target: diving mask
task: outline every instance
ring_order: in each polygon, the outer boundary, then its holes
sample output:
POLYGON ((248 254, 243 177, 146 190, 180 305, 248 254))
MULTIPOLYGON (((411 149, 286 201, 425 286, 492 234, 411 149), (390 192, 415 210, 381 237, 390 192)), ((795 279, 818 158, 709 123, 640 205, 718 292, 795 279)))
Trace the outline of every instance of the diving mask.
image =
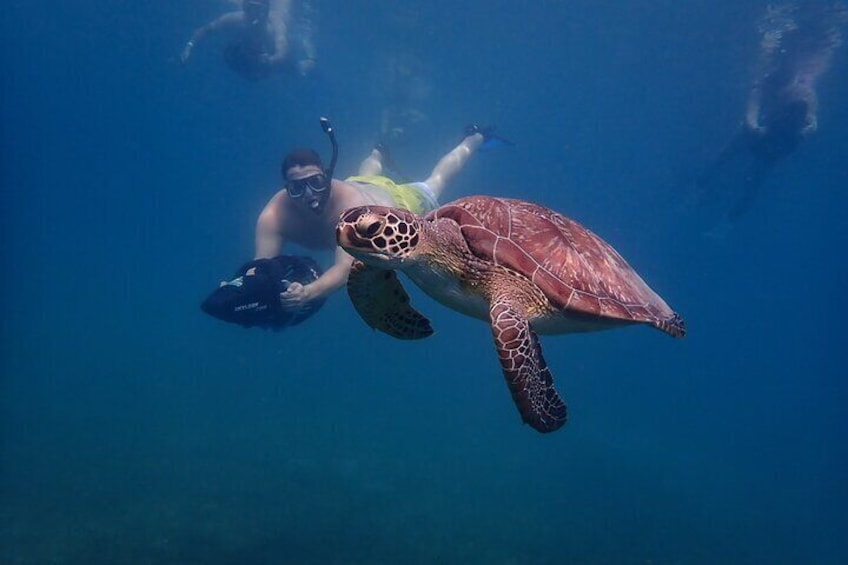
POLYGON ((318 173, 301 179, 291 180, 286 183, 286 187, 289 197, 295 199, 303 197, 308 187, 314 194, 322 193, 329 189, 330 185, 329 179, 322 173, 318 173))

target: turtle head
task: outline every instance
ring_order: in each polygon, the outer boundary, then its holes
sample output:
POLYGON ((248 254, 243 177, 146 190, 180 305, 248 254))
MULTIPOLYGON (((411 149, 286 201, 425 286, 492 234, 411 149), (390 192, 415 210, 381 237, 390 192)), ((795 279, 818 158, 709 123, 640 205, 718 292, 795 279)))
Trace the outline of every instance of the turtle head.
POLYGON ((420 234, 422 225, 420 217, 406 210, 379 206, 363 206, 349 209, 342 213, 336 228, 336 235, 339 246, 356 258, 371 266, 392 269, 397 267, 413 253, 420 240, 420 234))

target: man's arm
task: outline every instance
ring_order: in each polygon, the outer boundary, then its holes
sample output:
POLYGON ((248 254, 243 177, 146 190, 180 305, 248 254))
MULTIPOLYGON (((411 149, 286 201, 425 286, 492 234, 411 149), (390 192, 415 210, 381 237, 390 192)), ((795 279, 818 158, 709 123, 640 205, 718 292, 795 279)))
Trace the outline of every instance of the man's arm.
POLYGON ((817 124, 818 98, 814 90, 810 90, 807 99, 807 110, 805 118, 805 123, 801 132, 804 137, 812 134, 817 130, 817 124))
POLYGON ((303 307, 309 302, 326 297, 346 284, 354 258, 337 246, 335 254, 335 263, 317 279, 305 286, 298 283, 292 283, 286 291, 281 294, 281 302, 284 310, 295 311, 303 307))
POLYGON ((761 89, 759 82, 758 82, 751 87, 747 102, 745 122, 748 129, 753 132, 762 132, 764 128, 760 124, 760 119, 761 89))
POLYGON ((288 56, 289 47, 288 40, 288 28, 290 21, 291 0, 278 0, 273 4, 273 8, 269 15, 269 24, 273 38, 275 48, 274 53, 268 60, 269 64, 274 66, 283 64, 288 56))
POLYGON ((287 18, 280 14, 270 16, 269 25, 273 35, 274 45, 274 54, 268 58, 268 63, 273 66, 281 65, 286 59, 288 55, 288 39, 287 18))
POLYGON ((239 24, 243 19, 243 14, 239 11, 235 11, 226 13, 194 31, 191 37, 187 42, 180 56, 180 62, 186 63, 197 43, 201 41, 209 34, 239 24))
POLYGON ((303 24, 299 26, 298 31, 295 38, 298 42, 298 46, 299 60, 295 63, 298 73, 302 76, 306 76, 315 66, 317 56, 315 46, 312 37, 313 26, 304 14, 303 24))
POLYGON ((271 258, 278 256, 281 252, 285 242, 282 233, 282 223, 284 220, 280 211, 280 201, 283 191, 280 191, 268 202, 260 214, 256 224, 255 235, 255 254, 254 259, 271 258))
POLYGON ((310 300, 317 298, 325 297, 339 289, 345 285, 353 263, 354 258, 341 248, 337 247, 335 253, 335 260, 333 266, 328 269, 323 275, 307 286, 307 293, 310 300))
POLYGON ((328 296, 345 285, 354 259, 340 247, 336 247, 336 262, 319 277, 314 281, 305 286, 299 283, 292 283, 286 291, 279 296, 284 310, 299 310, 314 300, 319 300, 328 296))
POLYGON ((307 75, 314 67, 316 62, 316 50, 311 38, 312 37, 306 36, 301 39, 301 43, 302 55, 300 59, 296 64, 299 74, 303 76, 307 75))

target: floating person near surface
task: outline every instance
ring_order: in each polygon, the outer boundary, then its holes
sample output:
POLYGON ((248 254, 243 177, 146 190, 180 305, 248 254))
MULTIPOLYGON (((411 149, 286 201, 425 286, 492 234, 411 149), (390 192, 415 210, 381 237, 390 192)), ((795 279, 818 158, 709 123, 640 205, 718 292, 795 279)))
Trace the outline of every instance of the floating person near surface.
POLYGON ((291 0, 243 0, 239 10, 228 12, 195 30, 180 54, 180 62, 186 65, 196 46, 209 36, 221 34, 228 37, 222 56, 229 67, 243 77, 250 80, 259 80, 288 69, 295 69, 301 76, 306 74, 314 67, 316 54, 308 26, 298 26, 296 33, 292 33, 291 0))
POLYGON ((848 20, 848 12, 842 3, 828 4, 805 3, 801 5, 789 4, 769 8, 759 23, 760 40, 760 57, 748 97, 744 121, 723 149, 696 180, 702 202, 719 201, 729 209, 722 212, 730 223, 736 221, 749 210, 769 172, 796 149, 802 141, 815 132, 818 126, 818 102, 816 90, 817 83, 830 67, 834 53, 842 43, 842 28, 848 20))
POLYGON ((537 333, 548 334, 596 331, 634 324, 647 324, 676 337, 685 336, 684 320, 663 301, 609 244, 571 219, 536 204, 513 199, 472 196, 442 206, 422 217, 405 210, 366 205, 348 210, 339 219, 336 235, 340 247, 356 258, 348 280, 348 293, 357 311, 369 326, 399 339, 421 339, 433 333, 430 322, 410 305, 408 296, 393 270, 401 270, 428 295, 458 312, 490 322, 504 377, 523 421, 541 433, 553 432, 566 422, 566 405, 554 388, 552 375, 543 357, 537 333))
POLYGON ((383 65, 378 65, 374 72, 378 75, 373 81, 376 89, 375 96, 386 97, 385 106, 381 113, 380 135, 382 140, 394 146, 407 139, 415 139, 422 128, 430 126, 427 108, 434 87, 428 78, 429 74, 421 60, 409 53, 398 50, 393 50, 383 65))

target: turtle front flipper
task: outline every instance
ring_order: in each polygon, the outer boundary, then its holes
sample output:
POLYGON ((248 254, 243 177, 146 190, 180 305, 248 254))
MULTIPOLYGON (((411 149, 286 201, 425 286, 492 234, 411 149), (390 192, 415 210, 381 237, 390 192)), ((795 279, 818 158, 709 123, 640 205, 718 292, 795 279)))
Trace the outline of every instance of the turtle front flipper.
POLYGON ((567 416, 566 405, 554 388, 552 376, 543 357, 538 338, 525 317, 521 315, 506 301, 493 301, 490 310, 490 318, 496 347, 504 375, 515 403, 523 421, 538 431, 544 433, 555 431, 565 423, 567 416))
POLYGON ((398 339, 420 339, 430 336, 433 331, 429 320, 409 305, 410 299, 394 271, 377 269, 366 265, 360 261, 354 261, 347 283, 347 290, 355 309, 368 325, 398 339))

